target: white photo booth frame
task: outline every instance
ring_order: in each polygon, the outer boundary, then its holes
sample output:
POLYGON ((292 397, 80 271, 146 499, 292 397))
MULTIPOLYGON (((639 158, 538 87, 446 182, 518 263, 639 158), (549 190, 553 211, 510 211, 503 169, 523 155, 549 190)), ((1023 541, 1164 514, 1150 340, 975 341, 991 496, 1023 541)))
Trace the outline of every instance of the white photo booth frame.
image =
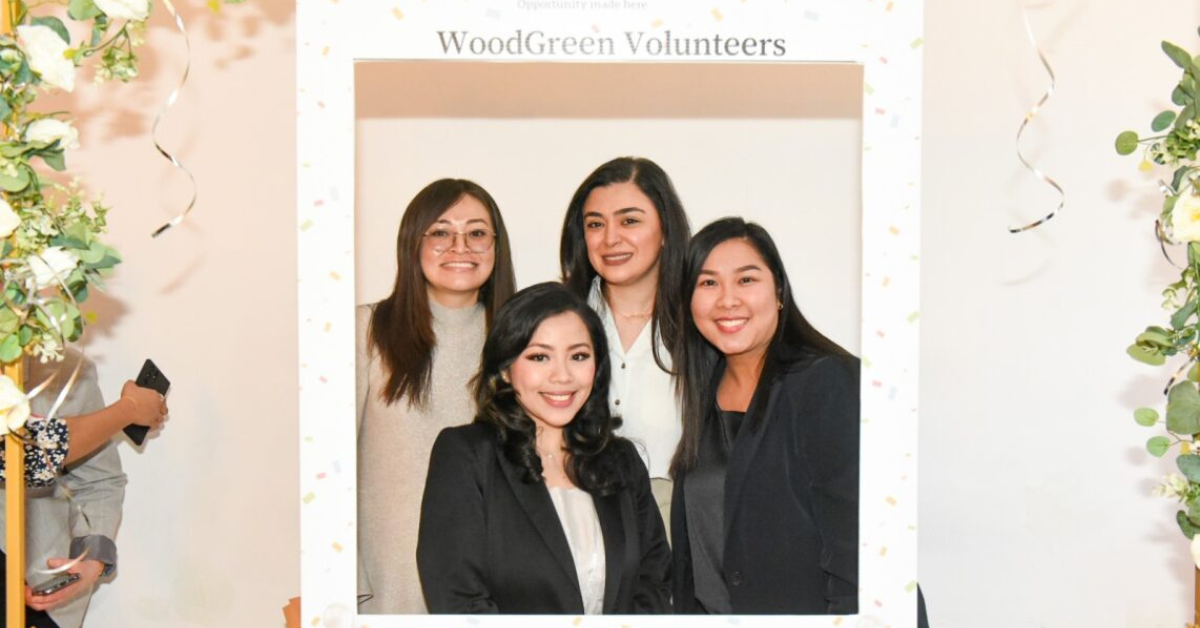
POLYGON ((860 520, 860 615, 797 617, 689 617, 687 625, 796 626, 886 626, 912 628, 916 621, 917 425, 922 7, 919 0, 716 0, 706 3, 659 0, 358 0, 299 0, 297 10, 298 281, 300 388, 302 623, 333 628, 408 626, 677 626, 673 617, 584 617, 566 616, 477 618, 356 615, 356 448, 354 428, 354 352, 355 62, 363 60, 447 60, 547 62, 780 62, 855 63, 863 66, 862 162, 862 402, 860 520), (739 42, 706 56, 670 57, 647 42, 662 41, 667 31, 674 37, 739 42), (482 34, 479 53, 447 51, 437 31, 482 34), (636 51, 624 32, 644 33, 636 51), (780 40, 782 44, 743 46, 746 40, 780 40), (522 45, 503 46, 520 29, 522 45), (545 38, 523 40, 536 30, 545 38), (585 38, 612 42, 583 44, 585 38))

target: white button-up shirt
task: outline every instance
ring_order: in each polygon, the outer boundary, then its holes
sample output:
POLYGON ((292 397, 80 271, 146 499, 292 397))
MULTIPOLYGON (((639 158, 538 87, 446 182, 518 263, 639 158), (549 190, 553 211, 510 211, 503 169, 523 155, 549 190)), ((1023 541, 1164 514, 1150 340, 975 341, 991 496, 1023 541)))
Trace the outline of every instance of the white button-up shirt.
MULTIPOLYGON (((642 456, 652 478, 669 478, 668 469, 681 435, 681 415, 671 375, 660 368, 654 358, 652 347, 652 324, 647 323, 627 352, 623 348, 614 314, 604 300, 599 277, 593 281, 588 301, 590 306, 599 314, 606 332, 612 376, 609 401, 613 414, 621 416, 623 424, 618 433, 634 442, 642 456)), ((672 368, 670 355, 659 339, 659 354, 667 368, 672 368)))

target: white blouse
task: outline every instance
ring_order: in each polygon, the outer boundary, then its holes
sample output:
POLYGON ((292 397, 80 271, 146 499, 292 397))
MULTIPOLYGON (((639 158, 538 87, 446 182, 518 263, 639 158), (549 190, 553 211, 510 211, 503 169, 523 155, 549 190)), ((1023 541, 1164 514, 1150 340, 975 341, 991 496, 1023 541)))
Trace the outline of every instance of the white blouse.
MULTIPOLYGON (((669 466, 682 433, 681 415, 671 375, 658 367, 653 354, 651 323, 647 323, 627 352, 623 349, 613 313, 604 299, 599 276, 593 280, 588 303, 599 314, 604 326, 609 347, 611 378, 609 401, 613 414, 621 416, 623 423, 618 433, 634 442, 642 456, 652 478, 669 479, 669 466)), ((666 367, 672 368, 671 355, 659 341, 659 353, 666 367)))
POLYGON ((549 493, 565 532, 574 562, 581 591, 585 614, 602 614, 605 588, 605 572, 606 566, 604 542, 592 495, 578 488, 549 487, 549 493))

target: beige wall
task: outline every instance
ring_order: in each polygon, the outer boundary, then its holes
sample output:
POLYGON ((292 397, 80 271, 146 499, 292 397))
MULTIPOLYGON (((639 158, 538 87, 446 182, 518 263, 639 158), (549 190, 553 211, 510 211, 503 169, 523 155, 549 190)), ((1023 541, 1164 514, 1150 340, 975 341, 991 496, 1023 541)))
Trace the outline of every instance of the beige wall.
MULTIPOLYGON (((936 627, 1176 627, 1189 617, 1191 574, 1184 543, 1171 522, 1171 504, 1147 496, 1155 478, 1170 469, 1140 453, 1147 432, 1129 420, 1133 407, 1157 402, 1162 376, 1124 358, 1123 347, 1141 327, 1158 319, 1158 292, 1172 273, 1155 255, 1149 230, 1158 200, 1132 160, 1112 154, 1112 137, 1125 127, 1143 128, 1163 105, 1178 73, 1156 47, 1166 37, 1195 50, 1200 8, 1188 0, 1143 4, 1074 0, 1043 7, 1031 15, 1060 80, 1059 91, 1027 135, 1027 153, 1068 190, 1068 208, 1046 227, 1020 237, 1006 234, 1008 224, 1046 212, 1057 200, 1016 163, 1012 138, 1026 108, 1038 99, 1046 80, 1024 38, 1016 2, 975 3, 929 0, 926 4, 922 354, 921 576, 936 627)), ((96 598, 89 626, 278 626, 278 606, 298 591, 296 437, 293 6, 280 0, 252 0, 213 16, 197 2, 183 9, 193 34, 193 75, 180 103, 164 124, 163 139, 196 172, 202 191, 194 219, 162 240, 148 238, 187 191, 144 136, 154 111, 173 83, 183 52, 160 9, 145 52, 147 80, 128 86, 81 87, 73 104, 85 113, 82 152, 69 158, 114 204, 112 240, 127 256, 107 295, 88 303, 105 321, 95 327, 87 350, 101 363, 106 394, 113 396, 146 356, 153 356, 175 383, 170 429, 140 453, 123 450, 131 480, 121 538, 121 575, 96 598)))

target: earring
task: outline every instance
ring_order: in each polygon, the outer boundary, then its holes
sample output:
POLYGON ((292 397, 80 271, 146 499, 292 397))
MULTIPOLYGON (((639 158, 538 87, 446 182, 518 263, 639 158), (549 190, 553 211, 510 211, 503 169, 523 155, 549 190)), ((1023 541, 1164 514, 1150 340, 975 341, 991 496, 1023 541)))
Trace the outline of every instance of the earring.
POLYGON ((777 309, 781 311, 784 309, 784 306, 782 302, 779 302, 777 305, 777 309))

